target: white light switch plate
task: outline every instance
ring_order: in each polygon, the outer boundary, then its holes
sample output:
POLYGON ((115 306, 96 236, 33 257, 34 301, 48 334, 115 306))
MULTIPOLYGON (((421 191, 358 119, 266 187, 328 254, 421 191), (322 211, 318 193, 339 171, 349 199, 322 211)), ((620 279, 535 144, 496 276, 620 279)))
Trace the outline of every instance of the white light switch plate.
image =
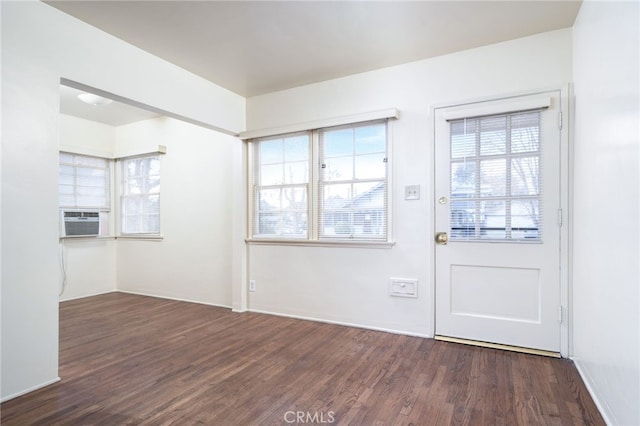
POLYGON ((420 198, 420 185, 409 185, 405 186, 405 200, 419 200, 420 198))

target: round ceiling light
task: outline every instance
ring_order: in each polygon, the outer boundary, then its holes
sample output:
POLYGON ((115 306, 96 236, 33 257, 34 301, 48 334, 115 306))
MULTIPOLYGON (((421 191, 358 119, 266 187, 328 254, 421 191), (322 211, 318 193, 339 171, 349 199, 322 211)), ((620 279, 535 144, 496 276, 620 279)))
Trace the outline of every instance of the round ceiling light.
POLYGON ((107 105, 113 102, 111 99, 105 98, 101 96, 90 93, 82 93, 77 96, 81 101, 94 106, 98 106, 107 105))

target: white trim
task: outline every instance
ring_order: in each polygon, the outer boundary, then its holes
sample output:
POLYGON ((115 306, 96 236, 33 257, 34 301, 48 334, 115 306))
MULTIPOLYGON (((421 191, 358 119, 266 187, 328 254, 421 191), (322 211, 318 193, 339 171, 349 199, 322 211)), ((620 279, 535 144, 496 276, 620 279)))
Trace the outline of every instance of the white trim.
POLYGON ((61 143, 59 151, 67 153, 100 158, 108 160, 113 160, 114 156, 113 152, 108 152, 96 149, 90 147, 76 146, 65 145, 62 141, 61 143))
POLYGON ((619 423, 614 422, 609 414, 612 413, 607 404, 600 401, 596 392, 595 391, 596 386, 592 383, 592 379, 587 369, 583 365, 580 360, 578 360, 571 358, 584 384, 592 399, 604 420, 607 425, 614 425, 619 423))
POLYGON ((124 235, 120 235, 114 236, 115 239, 130 240, 156 241, 163 241, 164 237, 163 235, 147 234, 122 234, 124 235))
POLYGON ((467 103, 459 106, 447 107, 445 112, 442 113, 444 119, 448 121, 465 118, 469 118, 490 115, 517 112, 544 108, 548 108, 551 104, 551 97, 547 94, 542 94, 534 98, 523 99, 511 98, 496 99, 496 103, 483 104, 483 105, 467 103))
POLYGON ((127 154, 119 154, 113 158, 114 161, 118 161, 131 159, 145 157, 150 157, 155 156, 166 155, 167 151, 166 146, 162 145, 158 145, 157 150, 148 151, 142 152, 134 152, 127 154))
POLYGON ((80 299, 97 296, 104 295, 116 292, 118 292, 117 288, 112 290, 110 290, 101 292, 93 293, 77 296, 72 297, 64 299, 60 298, 58 303, 61 303, 75 300, 80 299))
POLYGON ((60 78, 60 84, 83 91, 92 93, 104 97, 135 107, 152 112, 161 116, 164 116, 182 121, 232 136, 237 136, 237 132, 213 125, 165 110, 127 98, 78 82, 65 78, 60 78))
POLYGON ((225 305, 196 300, 176 297, 162 295, 152 294, 142 292, 116 289, 115 292, 142 296, 183 302, 189 303, 193 303, 215 307, 228 309, 232 309, 230 305, 225 305))
POLYGON ((572 186, 572 172, 573 162, 572 155, 573 135, 572 124, 573 108, 571 102, 573 95, 573 88, 570 83, 559 88, 560 96, 560 103, 559 108, 563 117, 564 122, 560 131, 560 207, 563 213, 563 223, 560 229, 560 301, 563 311, 563 320, 560 326, 560 352, 563 359, 571 356, 573 351, 572 332, 573 325, 572 321, 571 282, 570 256, 572 251, 571 240, 572 214, 571 210, 572 186))
POLYGON ((309 317, 292 314, 281 313, 256 309, 249 309, 249 312, 264 314, 295 319, 299 320, 310 321, 343 326, 356 328, 390 333, 400 335, 404 335, 413 337, 428 338, 432 338, 434 337, 423 333, 415 333, 398 330, 352 323, 341 321, 325 319, 313 317, 309 317))
POLYGON ((62 379, 59 377, 55 377, 57 378, 42 383, 38 385, 31 387, 19 392, 2 398, 0 402, 3 403, 7 401, 18 397, 35 391, 53 384, 58 382, 62 379))
POLYGON ((254 239, 247 239, 245 240, 248 245, 267 245, 302 246, 329 247, 361 248, 386 249, 392 248, 395 244, 395 242, 385 241, 372 241, 356 240, 352 241, 348 240, 318 240, 296 239, 265 239, 256 238, 254 239))
POLYGON ((242 132, 237 136, 243 140, 253 139, 284 134, 313 130, 324 128, 382 119, 399 118, 399 111, 395 108, 391 108, 383 110, 367 112, 345 116, 323 119, 307 122, 300 123, 265 129, 259 129, 242 132))

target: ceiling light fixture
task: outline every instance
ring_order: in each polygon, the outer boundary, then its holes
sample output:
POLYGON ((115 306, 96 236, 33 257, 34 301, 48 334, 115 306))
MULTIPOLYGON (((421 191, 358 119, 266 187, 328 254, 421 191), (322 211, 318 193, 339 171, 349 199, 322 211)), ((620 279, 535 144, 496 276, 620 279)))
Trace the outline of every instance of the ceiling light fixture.
POLYGON ((77 96, 80 100, 90 105, 96 106, 100 106, 107 105, 113 102, 112 100, 95 94, 89 93, 82 93, 77 96))

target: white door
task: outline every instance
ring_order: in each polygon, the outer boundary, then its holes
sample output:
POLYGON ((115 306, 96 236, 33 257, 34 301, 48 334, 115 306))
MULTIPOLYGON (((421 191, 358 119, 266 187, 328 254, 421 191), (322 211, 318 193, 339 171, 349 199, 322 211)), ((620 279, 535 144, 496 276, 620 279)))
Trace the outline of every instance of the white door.
POLYGON ((435 243, 436 335, 560 353, 560 158, 560 92, 548 92, 535 95, 435 109, 435 243))

